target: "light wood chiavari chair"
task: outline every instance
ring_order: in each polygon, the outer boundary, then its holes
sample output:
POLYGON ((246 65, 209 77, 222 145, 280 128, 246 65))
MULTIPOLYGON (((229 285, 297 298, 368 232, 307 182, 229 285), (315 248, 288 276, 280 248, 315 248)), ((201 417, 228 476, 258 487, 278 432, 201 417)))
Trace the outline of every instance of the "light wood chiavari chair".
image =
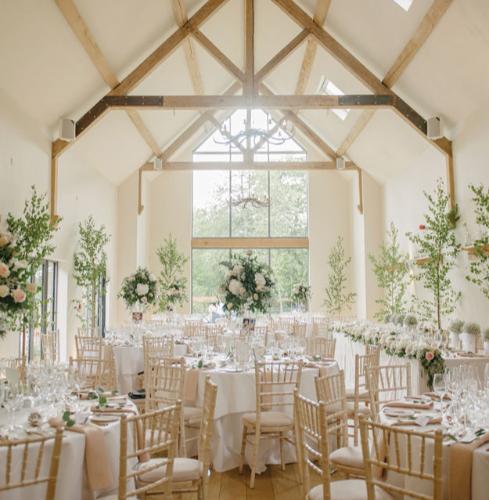
POLYGON ((377 350, 371 354, 361 355, 355 355, 354 388, 346 391, 346 397, 348 402, 353 402, 354 430, 354 444, 356 447, 359 443, 359 418, 363 411, 363 407, 368 405, 370 400, 366 377, 367 369, 379 366, 379 355, 377 350))
POLYGON ((379 415, 380 408, 380 404, 399 399, 412 395, 411 382, 411 367, 410 363, 396 365, 384 365, 368 368, 366 368, 367 378, 367 386, 369 393, 370 405, 372 417, 375 418, 379 415))
POLYGON ((331 439, 335 441, 335 449, 329 456, 329 460, 334 467, 348 475, 362 476, 364 472, 362 455, 360 446, 349 446, 349 419, 353 418, 351 411, 348 407, 345 391, 344 373, 342 370, 337 374, 316 378, 316 388, 318 400, 324 402, 327 413, 328 427, 331 439))
POLYGON ((102 358, 103 350, 103 338, 98 336, 85 336, 75 335, 75 341, 77 358, 84 358, 93 357, 102 358))
MULTIPOLYGON (((315 402, 299 395, 297 390, 295 396, 295 405, 298 424, 298 446, 301 450, 300 456, 304 478, 303 482, 304 496, 307 500, 367 500, 367 490, 365 481, 360 479, 352 479, 336 481, 332 481, 330 467, 329 437, 332 431, 329 427, 328 410, 325 401, 315 402), (321 483, 310 490, 310 469, 321 477, 321 483)), ((392 500, 390 496, 378 496, 378 500, 392 500)))
POLYGON ((211 348, 215 350, 218 350, 222 344, 222 337, 224 330, 223 325, 209 324, 203 325, 201 330, 203 334, 207 348, 211 348))
POLYGON ((174 470, 174 461, 177 453, 179 425, 181 412, 181 402, 177 401, 172 405, 156 411, 135 416, 122 415, 120 426, 120 445, 118 494, 99 498, 107 500, 124 500, 130 497, 146 498, 154 495, 160 497, 171 498, 172 494, 174 470), (166 458, 161 458, 162 454, 166 458), (137 460, 136 465, 132 465, 137 460))
POLYGON ((184 336, 187 337, 193 337, 201 335, 201 331, 203 323, 201 319, 185 319, 184 322, 184 336))
POLYGON ((312 336, 328 336, 330 335, 329 328, 329 320, 325 317, 313 317, 312 320, 312 336))
POLYGON ((293 327, 293 335, 296 337, 300 338, 304 338, 306 337, 307 329, 307 324, 304 322, 300 322, 296 321, 293 327))
POLYGON ((313 356, 319 356, 323 359, 334 359, 335 355, 336 339, 329 337, 318 336, 316 337, 312 337, 306 338, 306 354, 313 356))
POLYGON ((365 472, 368 495, 368 500, 379 500, 378 491, 387 492, 395 498, 415 498, 421 500, 442 500, 442 444, 443 438, 441 430, 437 430, 433 433, 425 433, 383 425, 365 419, 361 419, 360 425, 363 454, 365 458, 365 472), (407 487, 406 484, 414 486, 421 483, 425 486, 431 484, 432 494, 425 494, 407 487), (410 482, 402 481, 402 487, 397 480, 395 485, 388 482, 389 473, 399 474, 406 479, 411 478, 410 482))
POLYGON ((52 331, 41 334, 41 347, 42 359, 51 363, 56 363, 58 359, 57 340, 58 336, 57 332, 52 331))
POLYGON ((81 358, 77 358, 69 357, 69 369, 77 374, 77 376, 80 382, 80 389, 85 390, 96 390, 100 385, 100 380, 101 382, 103 367, 102 369, 103 361, 100 359, 95 357, 81 358))
POLYGON ((273 321, 273 328, 274 332, 284 332, 289 335, 293 335, 296 322, 295 318, 291 318, 279 317, 273 321))
POLYGON ((202 411, 202 416, 199 423, 198 448, 198 455, 197 460, 186 458, 176 458, 174 465, 174 492, 183 493, 196 492, 199 498, 205 500, 207 495, 209 476, 209 471, 212 459, 212 440, 214 428, 214 417, 217 394, 217 386, 207 377, 205 382, 204 401, 202 411))
POLYGON ((253 443, 253 451, 250 466, 251 470, 250 489, 254 487, 260 439, 278 439, 280 446, 281 462, 282 470, 285 470, 284 441, 289 442, 295 446, 296 442, 296 420, 290 415, 286 413, 287 409, 293 410, 294 401, 293 394, 300 386, 303 363, 294 361, 282 362, 257 362, 255 364, 256 390, 256 412, 248 413, 243 416, 243 428, 240 467, 242 473, 244 462, 246 445, 250 436, 254 436, 253 443), (294 439, 290 438, 290 432, 294 432, 294 439))
POLYGON ((0 498, 3 493, 11 490, 25 488, 25 492, 21 494, 23 498, 40 498, 39 487, 46 486, 45 500, 55 500, 59 461, 63 435, 63 428, 57 428, 54 435, 18 440, 0 440, 0 456, 7 457, 4 463, 5 469, 0 475, 2 479, 0 483, 0 498), (51 453, 50 458, 45 456, 49 455, 49 449, 51 453), (42 471, 49 470, 46 474, 42 471))

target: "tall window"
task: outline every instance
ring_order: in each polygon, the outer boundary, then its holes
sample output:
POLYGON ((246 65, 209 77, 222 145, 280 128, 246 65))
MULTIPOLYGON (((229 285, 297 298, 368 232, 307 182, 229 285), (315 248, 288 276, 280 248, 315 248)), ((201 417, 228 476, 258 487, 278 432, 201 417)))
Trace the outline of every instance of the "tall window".
MULTIPOLYGON (((271 266, 274 271, 277 284, 273 306, 273 310, 288 310, 291 306, 290 296, 294 284, 308 282, 308 176, 304 171, 282 170, 221 170, 217 171, 195 171, 193 177, 192 299, 192 311, 197 312, 206 312, 210 304, 217 301, 218 289, 222 274, 222 269, 219 263, 230 258, 231 254, 251 250, 271 266)), ((217 130, 194 151, 193 161, 198 162, 241 162, 245 156, 252 157, 255 162, 291 162, 306 161, 306 152, 292 137, 289 131, 280 128, 267 113, 255 109, 251 114, 251 128, 274 134, 273 140, 247 139, 238 144, 229 140, 230 136, 236 137, 245 127, 247 111, 239 110, 226 120, 221 130, 217 130)))

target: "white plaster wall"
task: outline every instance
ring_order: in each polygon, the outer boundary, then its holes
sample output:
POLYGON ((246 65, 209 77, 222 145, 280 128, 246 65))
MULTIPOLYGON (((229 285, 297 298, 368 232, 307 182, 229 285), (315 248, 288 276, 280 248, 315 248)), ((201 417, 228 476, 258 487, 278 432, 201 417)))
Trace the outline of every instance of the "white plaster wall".
MULTIPOLYGON (((98 224, 105 224, 112 237, 108 250, 108 258, 109 274, 112 279, 109 285, 109 325, 114 321, 116 275, 115 271, 117 239, 116 222, 116 189, 106 179, 84 162, 75 147, 61 156, 59 172, 59 190, 58 213, 64 218, 55 241, 57 247, 53 257, 60 262, 59 320, 62 354, 69 354, 74 350, 73 337, 76 328, 71 306, 71 302, 76 292, 71 276, 73 251, 75 247, 77 226, 79 222, 92 214, 98 224)), ((51 139, 43 128, 13 106, 10 101, 0 95, 0 213, 5 214, 9 211, 18 215, 22 210, 25 199, 30 195, 30 186, 34 184, 39 192, 47 192, 49 188, 50 162, 50 149, 51 139)), ((11 333, 4 340, 0 340, 0 356, 17 356, 17 335, 11 333)))
MULTIPOLYGON (((409 245, 404 235, 408 231, 416 231, 419 224, 423 222, 423 215, 427 206, 422 191, 432 191, 439 177, 445 178, 445 163, 441 155, 430 147, 411 163, 410 167, 400 175, 388 181, 384 188, 385 217, 384 222, 385 228, 392 221, 399 227, 402 246, 408 251, 409 245)), ((462 222, 466 221, 473 236, 478 236, 474 224, 473 208, 470 194, 467 187, 470 183, 489 185, 489 142, 487 138, 489 134, 489 105, 485 105, 458 126, 453 139, 456 195, 462 217, 462 222)), ((454 315, 463 319, 478 321, 485 327, 489 326, 489 304, 476 287, 465 280, 468 262, 467 255, 463 252, 458 261, 457 268, 452 272, 453 285, 464 294, 462 300, 454 315)), ((460 222, 457 232, 462 243, 465 241, 464 232, 460 222)), ((416 291, 422 295, 421 286, 417 284, 416 291)))

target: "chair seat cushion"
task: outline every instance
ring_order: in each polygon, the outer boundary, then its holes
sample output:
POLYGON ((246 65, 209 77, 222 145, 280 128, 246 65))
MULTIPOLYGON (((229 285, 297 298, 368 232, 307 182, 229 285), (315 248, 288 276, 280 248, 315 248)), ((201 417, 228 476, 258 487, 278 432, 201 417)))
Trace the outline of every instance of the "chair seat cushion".
MULTIPOLYGON (((342 481, 333 481, 330 486, 331 496, 331 500, 367 500, 368 497, 366 483, 364 480, 342 480, 342 481)), ((307 498, 309 500, 323 500, 323 485, 318 485, 309 491, 307 498)), ((376 487, 375 490, 375 496, 376 500, 392 500, 392 496, 380 488, 376 487)))
MULTIPOLYGON (((175 458, 173 470, 173 482, 181 482, 197 480, 202 476, 203 468, 202 463, 197 460, 188 458, 175 458)), ((163 477, 166 473, 166 464, 167 460, 163 458, 154 458, 145 462, 137 464, 133 469, 142 472, 137 476, 138 480, 144 483, 152 483, 157 481, 163 477), (145 473, 144 471, 156 465, 161 465, 161 466, 145 473)))
MULTIPOLYGON (((348 417, 353 417, 355 414, 355 407, 354 402, 347 402, 347 411, 348 417)), ((369 408, 362 405, 361 404, 358 408, 358 412, 356 412, 360 415, 370 415, 370 410, 369 408)))
POLYGON ((362 450, 360 446, 354 447, 349 446, 339 448, 330 453, 329 458, 331 463, 335 465, 349 467, 359 469, 363 471, 364 464, 363 461, 363 455, 362 450))
POLYGON ((202 410, 201 408, 185 406, 183 407, 184 419, 186 424, 194 426, 195 425, 199 427, 202 416, 202 410))
MULTIPOLYGON (((276 411, 267 411, 260 414, 261 427, 289 427, 293 425, 293 419, 286 414, 282 412, 276 411)), ((247 413, 243 415, 243 421, 248 424, 256 425, 257 413, 247 413)))
MULTIPOLYGON (((367 391, 363 391, 359 392, 359 399, 363 401, 368 400, 369 400, 369 392, 367 391)), ((346 395, 347 399, 355 399, 355 390, 353 389, 347 389, 346 391, 346 395)))

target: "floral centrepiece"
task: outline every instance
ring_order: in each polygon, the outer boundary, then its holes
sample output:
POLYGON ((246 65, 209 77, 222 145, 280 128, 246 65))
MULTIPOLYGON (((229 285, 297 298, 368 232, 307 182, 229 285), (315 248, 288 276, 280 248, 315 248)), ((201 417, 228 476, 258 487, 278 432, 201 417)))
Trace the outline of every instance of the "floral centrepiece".
POLYGON ((220 288, 221 297, 226 311, 241 314, 246 311, 266 313, 269 309, 275 284, 273 277, 271 268, 266 264, 259 262, 257 257, 248 253, 245 255, 233 255, 230 261, 220 263, 226 268, 223 281, 220 288))
POLYGON ((368 345, 373 345, 378 346, 389 355, 401 358, 405 358, 418 360, 423 368, 427 377, 428 386, 431 387, 434 375, 437 373, 443 373, 445 368, 443 357, 441 352, 438 347, 428 341, 422 339, 420 335, 415 335, 402 333, 400 328, 389 325, 389 327, 371 324, 369 323, 353 324, 338 322, 333 327, 335 331, 343 334, 355 341, 368 345))
POLYGON ((17 239, 6 222, 0 218, 0 336, 4 335, 8 329, 14 327, 16 320, 26 311, 30 308, 30 302, 36 291, 36 285, 30 282, 29 278, 28 263, 24 260, 17 259, 17 239))
POLYGON ((157 281, 154 275, 144 268, 138 268, 135 273, 125 278, 123 281, 119 296, 124 300, 128 308, 139 308, 143 310, 147 309, 151 305, 155 304, 157 296, 157 281))
POLYGON ((307 285, 302 284, 298 284, 293 287, 291 298, 293 303, 304 308, 307 311, 309 301, 311 297, 311 287, 307 285))

